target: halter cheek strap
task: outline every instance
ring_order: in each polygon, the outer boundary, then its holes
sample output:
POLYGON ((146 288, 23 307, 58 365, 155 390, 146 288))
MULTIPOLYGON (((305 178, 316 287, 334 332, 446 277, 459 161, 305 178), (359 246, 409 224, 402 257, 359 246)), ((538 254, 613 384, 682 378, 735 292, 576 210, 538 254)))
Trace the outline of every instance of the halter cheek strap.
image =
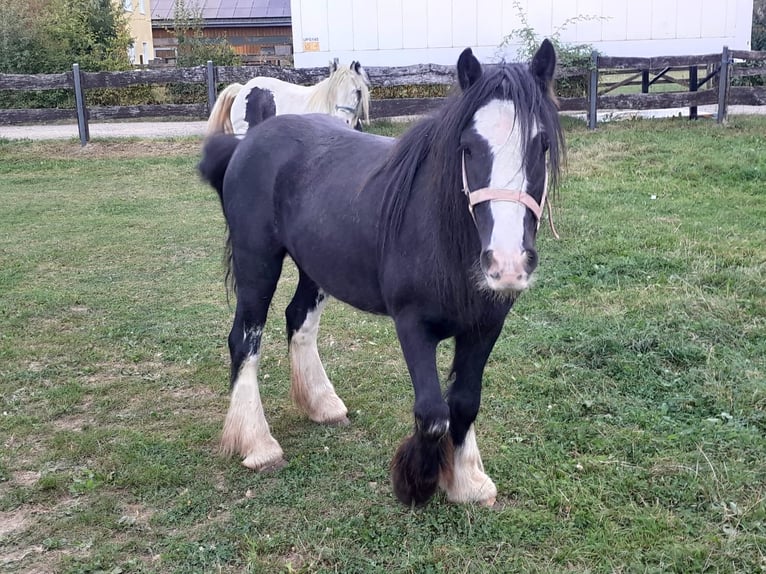
POLYGON ((335 107, 336 111, 340 110, 345 111, 349 113, 354 114, 356 113, 357 109, 350 106, 344 106, 336 105, 335 107))
POLYGON ((468 185, 465 158, 465 153, 462 154, 462 169, 463 191, 465 193, 469 203, 469 210, 475 221, 475 218, 473 209, 475 205, 488 201, 508 201, 521 204, 528 208, 534 214, 537 221, 537 228, 539 229, 542 217, 543 205, 547 206, 549 224, 552 232, 555 238, 559 240, 559 236, 554 226, 550 201, 546 205, 547 191, 547 173, 541 203, 538 203, 534 197, 522 190, 513 190, 487 187, 472 191, 468 185))

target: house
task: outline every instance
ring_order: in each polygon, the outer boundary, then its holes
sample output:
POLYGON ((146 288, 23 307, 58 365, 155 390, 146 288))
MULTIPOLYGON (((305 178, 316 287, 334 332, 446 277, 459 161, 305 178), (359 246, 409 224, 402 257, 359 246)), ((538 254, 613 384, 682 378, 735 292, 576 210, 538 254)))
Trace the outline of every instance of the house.
POLYGON ((128 27, 133 43, 129 50, 129 56, 131 63, 138 65, 143 65, 148 64, 150 60, 154 59, 154 49, 151 22, 151 15, 150 0, 120 0, 127 18, 128 27))
MULTIPOLYGON (((265 63, 281 65, 291 62, 293 42, 292 38, 290 0, 186 0, 183 8, 201 20, 203 36, 209 38, 225 38, 245 63, 265 63)), ((177 43, 173 30, 176 11, 176 0, 152 0, 151 24, 154 36, 156 57, 171 61, 175 58, 175 50, 177 43)))
POLYGON ((540 38, 557 33, 560 40, 577 44, 589 44, 608 56, 636 56, 687 55, 719 52, 725 44, 734 49, 749 49, 754 0, 307 0, 291 0, 295 67, 323 67, 331 57, 337 57, 344 61, 358 60, 367 66, 393 66, 425 63, 454 64, 461 50, 470 46, 481 60, 516 59, 516 44, 503 51, 498 47, 513 31, 524 27, 523 18, 540 38))

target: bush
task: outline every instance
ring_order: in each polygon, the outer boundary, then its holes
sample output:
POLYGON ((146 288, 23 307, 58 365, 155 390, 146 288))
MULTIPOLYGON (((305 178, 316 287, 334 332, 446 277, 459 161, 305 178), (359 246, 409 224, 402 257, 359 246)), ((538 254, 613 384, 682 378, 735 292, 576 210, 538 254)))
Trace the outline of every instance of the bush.
MULTIPOLYGON (((548 38, 554 46, 557 56, 557 66, 560 70, 573 69, 590 69, 592 65, 592 57, 593 47, 588 44, 571 44, 560 40, 561 33, 571 25, 579 22, 603 19, 599 16, 580 15, 564 21, 548 38)), ((513 5, 517 13, 521 26, 513 30, 506 36, 498 47, 498 57, 504 58, 511 46, 516 46, 518 58, 523 61, 530 61, 543 40, 529 24, 526 13, 518 0, 514 0, 513 5)), ((587 95, 588 79, 585 75, 557 79, 555 91, 558 96, 565 97, 579 97, 587 95)))
MULTIPOLYGON (((31 5, 25 0, 3 0, 0 4, 0 73, 36 74, 69 72, 73 63, 78 63, 82 71, 122 70, 131 68, 126 51, 131 41, 120 3, 109 0, 52 0, 31 5)), ((2 94, 3 108, 74 108, 74 95, 72 90, 46 90, 25 92, 6 92, 2 94)), ((97 101, 118 102, 126 96, 111 90, 89 95, 97 101)))
POLYGON ((766 49, 766 0, 755 0, 754 6, 751 45, 751 49, 761 51, 766 49))

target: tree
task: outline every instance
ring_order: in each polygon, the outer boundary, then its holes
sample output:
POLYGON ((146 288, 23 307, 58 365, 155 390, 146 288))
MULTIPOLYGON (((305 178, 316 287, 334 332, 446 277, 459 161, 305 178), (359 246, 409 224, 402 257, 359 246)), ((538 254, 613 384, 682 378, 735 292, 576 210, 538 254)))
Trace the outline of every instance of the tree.
POLYGON ((180 67, 187 67, 203 65, 209 60, 218 65, 236 65, 240 63, 240 59, 225 38, 208 38, 203 35, 203 20, 201 16, 201 10, 195 0, 177 0, 175 5, 174 14, 173 30, 177 43, 177 54, 176 65, 180 67))
POLYGON ((753 50, 766 50, 766 0, 754 0, 754 7, 751 48, 753 50))
POLYGON ((44 43, 40 21, 40 13, 31 3, 24 0, 6 0, 0 3, 0 73, 19 73, 24 72, 31 73, 42 72, 45 68, 45 55, 42 50, 44 43))
POLYGON ((0 71, 8 73, 48 73, 68 71, 75 62, 79 63, 82 69, 92 71, 126 69, 131 65, 126 52, 131 41, 121 5, 110 0, 54 0, 46 1, 4 0, 0 5, 0 71))
POLYGON ((78 62, 82 70, 91 71, 129 69, 128 50, 131 40, 121 3, 110 0, 51 0, 52 17, 45 25, 45 38, 57 49, 49 50, 51 63, 60 71, 71 67, 72 63, 78 62))

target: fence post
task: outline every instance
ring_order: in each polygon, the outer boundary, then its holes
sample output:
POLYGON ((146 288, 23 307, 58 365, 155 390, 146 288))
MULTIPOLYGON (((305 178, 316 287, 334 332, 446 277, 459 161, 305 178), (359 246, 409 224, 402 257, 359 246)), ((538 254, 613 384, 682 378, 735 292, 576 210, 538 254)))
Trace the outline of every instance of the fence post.
POLYGON ((598 86, 598 52, 594 50, 591 55, 591 65, 588 95, 588 102, 589 106, 588 113, 588 126, 590 130, 595 130, 597 122, 597 108, 598 86))
POLYGON ((89 140, 89 129, 84 97, 79 66, 79 64, 73 63, 73 79, 78 121, 78 129, 81 145, 84 147, 89 140))
POLYGON ((719 82, 718 107, 717 122, 721 124, 725 123, 727 119, 727 99, 729 83, 729 67, 730 59, 728 46, 724 46, 722 52, 721 66, 719 74, 719 82))
POLYGON ((208 100, 208 115, 212 109, 216 100, 216 74, 215 68, 212 61, 208 59, 207 64, 207 78, 208 100))
MULTIPOLYGON (((689 92, 698 92, 698 70, 697 65, 689 66, 689 92)), ((698 119, 698 110, 697 106, 690 106, 689 113, 689 120, 698 119)))

